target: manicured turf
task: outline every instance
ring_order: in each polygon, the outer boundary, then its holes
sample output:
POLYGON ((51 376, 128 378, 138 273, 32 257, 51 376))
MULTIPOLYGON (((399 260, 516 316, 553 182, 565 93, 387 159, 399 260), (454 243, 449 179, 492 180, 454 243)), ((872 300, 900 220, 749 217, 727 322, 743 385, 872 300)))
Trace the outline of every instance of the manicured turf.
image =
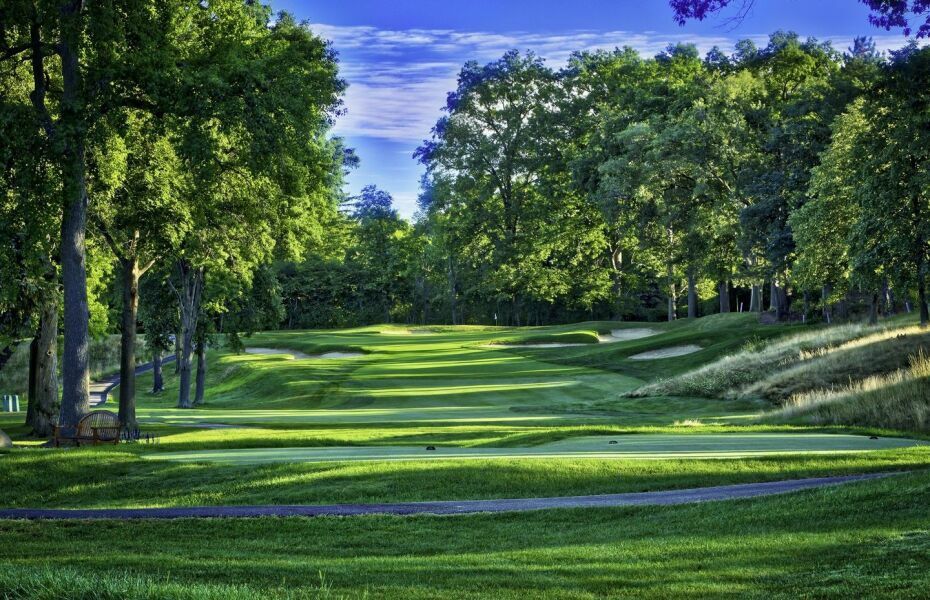
MULTIPOLYGON (((295 350, 302 353, 357 352, 363 356, 326 360, 210 352, 206 406, 178 411, 174 394, 138 394, 142 431, 156 435, 159 443, 58 450, 23 448, 0 454, 0 506, 65 508, 168 507, 260 504, 333 504, 567 496, 651 491, 889 471, 911 471, 891 481, 860 482, 843 489, 804 492, 785 497, 671 508, 551 510, 531 515, 333 519, 274 519, 157 523, 0 523, 0 590, 10 598, 96 597, 244 598, 267 597, 471 598, 703 597, 716 595, 809 596, 917 595, 927 584, 930 446, 914 444, 896 432, 752 424, 764 406, 752 400, 620 396, 643 382, 676 375, 739 348, 797 330, 797 326, 761 326, 748 315, 728 315, 670 324, 629 324, 625 327, 656 330, 654 337, 596 344, 597 337, 619 327, 615 322, 527 329, 374 327, 343 331, 265 333, 246 340, 249 346, 295 350), (684 345, 701 346, 699 353, 657 360, 631 360, 633 355, 684 345), (580 343, 566 348, 486 348, 488 344, 554 343, 580 343)), ((0 415, 0 426, 24 445, 21 415, 0 415)), ((166 384, 171 391, 177 382, 168 366, 166 384)), ((137 389, 147 390, 151 376, 142 376, 137 389)))
POLYGON ((873 440, 866 436, 826 434, 730 434, 689 435, 648 434, 627 436, 597 436, 575 437, 530 448, 438 447, 383 446, 314 448, 281 448, 209 450, 148 454, 143 456, 154 459, 184 462, 216 462, 236 464, 250 464, 274 462, 318 462, 400 460, 427 460, 513 458, 589 458, 662 459, 679 457, 704 459, 733 458, 797 453, 818 454, 870 451, 913 446, 922 443, 902 438, 883 438, 873 440))
POLYGON ((7 522, 0 528, 0 587, 10 598, 125 598, 236 599, 257 598, 516 599, 671 598, 746 597, 769 598, 922 598, 930 586, 930 474, 917 474, 763 499, 672 507, 640 507, 543 511, 535 513, 441 517, 278 518, 155 522, 7 522))

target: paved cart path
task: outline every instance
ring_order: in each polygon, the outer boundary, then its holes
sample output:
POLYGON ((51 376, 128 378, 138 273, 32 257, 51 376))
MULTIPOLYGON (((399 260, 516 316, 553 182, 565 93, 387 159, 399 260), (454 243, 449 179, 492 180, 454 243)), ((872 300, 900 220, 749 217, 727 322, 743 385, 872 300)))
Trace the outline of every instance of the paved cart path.
MULTIPOLYGON (((120 374, 117 373, 108 377, 91 382, 89 387, 90 403, 91 407, 101 407, 105 405, 107 401, 109 393, 120 383, 120 374)), ((144 364, 138 365, 135 370, 137 376, 147 372, 153 369, 154 364, 150 362, 144 364)), ((174 354, 168 354, 162 361, 162 365, 172 364, 176 358, 174 354)))
POLYGON ((700 502, 759 497, 888 477, 896 473, 867 474, 721 486, 679 490, 566 497, 372 504, 232 506, 117 509, 0 509, 0 519, 119 519, 232 518, 275 516, 349 516, 382 514, 399 515, 451 515, 480 513, 517 512, 559 508, 585 508, 654 505, 675 505, 700 502))

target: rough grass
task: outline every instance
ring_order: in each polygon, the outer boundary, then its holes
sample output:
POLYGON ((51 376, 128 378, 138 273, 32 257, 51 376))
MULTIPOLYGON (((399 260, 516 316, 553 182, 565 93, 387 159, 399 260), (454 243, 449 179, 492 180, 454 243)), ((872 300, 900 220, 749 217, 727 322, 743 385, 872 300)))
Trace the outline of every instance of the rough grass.
POLYGON ((743 388, 730 393, 730 397, 747 399, 762 398, 776 404, 783 404, 793 396, 817 390, 828 390, 847 387, 876 376, 893 373, 906 366, 908 357, 930 350, 930 333, 918 327, 903 327, 886 329, 857 338, 845 343, 802 353, 797 364, 775 372, 760 380, 743 388))
POLYGON ((804 363, 844 346, 848 349, 854 347, 851 343, 862 338, 870 337, 886 339, 897 335, 890 329, 879 330, 858 324, 846 325, 810 330, 768 343, 761 341, 751 340, 738 351, 691 371, 647 384, 625 394, 632 397, 673 396, 720 398, 772 377, 800 363, 804 363))
MULTIPOLYGON (((137 575, 130 572, 101 574, 83 571, 73 568, 48 567, 30 568, 18 565, 7 565, 0 574, 0 597, 5 599, 54 600, 65 598, 76 600, 115 600, 134 599, 167 600, 248 600, 256 598, 257 590, 247 585, 229 585, 213 583, 181 582, 173 581, 170 575, 153 577, 137 575)), ((260 593, 266 597, 279 599, 314 598, 331 598, 324 579, 322 587, 314 589, 312 583, 298 593, 284 588, 269 588, 260 593)))
POLYGON ((930 431, 930 358, 921 351, 910 358, 910 367, 885 375, 869 377, 838 389, 822 389, 794 395, 783 408, 769 415, 766 420, 836 425, 862 425, 909 431, 930 431))

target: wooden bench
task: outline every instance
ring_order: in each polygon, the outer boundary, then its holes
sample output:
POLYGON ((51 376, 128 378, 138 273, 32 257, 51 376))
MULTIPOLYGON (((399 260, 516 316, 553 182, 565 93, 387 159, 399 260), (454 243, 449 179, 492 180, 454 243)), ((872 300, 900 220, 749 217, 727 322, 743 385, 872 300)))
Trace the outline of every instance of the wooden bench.
POLYGON ((62 441, 70 441, 79 446, 83 443, 94 445, 110 443, 119 444, 122 426, 117 415, 112 412, 104 410, 95 410, 82 417, 76 426, 72 428, 55 425, 53 442, 55 447, 59 447, 62 441))

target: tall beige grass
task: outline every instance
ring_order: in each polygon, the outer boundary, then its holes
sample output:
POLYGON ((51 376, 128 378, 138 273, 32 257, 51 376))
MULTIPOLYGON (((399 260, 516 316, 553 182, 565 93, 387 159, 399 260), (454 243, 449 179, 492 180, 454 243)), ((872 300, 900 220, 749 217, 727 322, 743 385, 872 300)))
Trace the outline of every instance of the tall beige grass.
POLYGON ((641 387, 628 394, 635 397, 652 396, 681 396, 722 397, 733 390, 740 389, 761 380, 778 371, 785 369, 842 344, 846 344, 875 332, 875 328, 857 324, 852 324, 809 331, 775 341, 760 348, 755 344, 745 347, 737 353, 726 356, 695 370, 667 379, 654 382, 641 387))
POLYGON ((766 420, 784 422, 800 422, 822 425, 853 425, 916 431, 930 431, 930 357, 922 350, 910 357, 908 367, 885 375, 868 377, 838 389, 812 391, 792 396, 784 407, 767 415, 766 420))
POLYGON ((907 366, 908 357, 930 349, 930 332, 917 326, 884 329, 835 345, 802 352, 795 364, 775 371, 752 383, 730 392, 727 397, 746 399, 763 398, 775 404, 783 404, 792 396, 813 390, 841 388, 869 377, 891 373, 907 366))

